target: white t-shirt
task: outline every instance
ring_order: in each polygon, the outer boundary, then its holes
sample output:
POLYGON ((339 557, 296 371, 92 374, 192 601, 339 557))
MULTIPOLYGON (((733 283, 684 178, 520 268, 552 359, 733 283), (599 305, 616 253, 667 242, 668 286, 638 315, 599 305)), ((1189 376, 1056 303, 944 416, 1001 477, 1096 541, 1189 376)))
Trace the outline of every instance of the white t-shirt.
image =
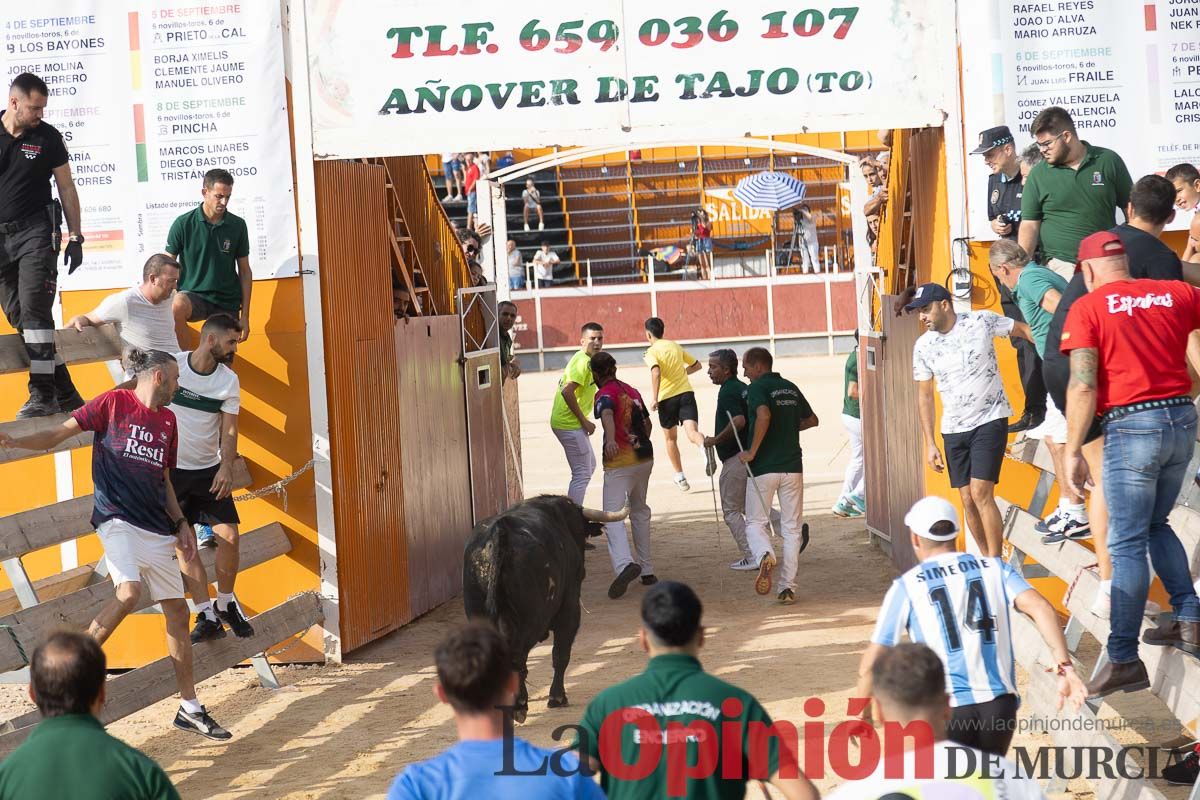
POLYGON ((545 252, 540 249, 535 252, 532 260, 536 274, 539 279, 546 280, 552 279, 554 265, 558 264, 560 260, 558 256, 553 250, 545 252))
POLYGON ((178 469, 193 470, 210 468, 220 463, 220 425, 223 413, 238 414, 240 410, 240 385, 238 377, 228 366, 219 363, 210 375, 201 374, 193 370, 189 362, 190 351, 176 354, 179 370, 179 387, 169 407, 177 418, 178 444, 176 463, 178 469))
POLYGON ((120 327, 121 338, 126 344, 143 350, 150 349, 174 354, 179 352, 172 307, 173 294, 157 304, 152 304, 143 296, 138 285, 105 298, 91 315, 107 323, 117 323, 120 327))
POLYGON ((507 254, 508 270, 510 277, 523 277, 525 274, 525 267, 523 258, 519 249, 515 249, 507 254))
POLYGON ((921 800, 1045 800, 1045 795, 1034 778, 1022 775, 1015 762, 947 741, 932 744, 932 756, 926 756, 919 761, 914 750, 904 752, 903 777, 887 778, 883 754, 872 776, 844 784, 827 796, 825 800, 875 800, 890 793, 903 792, 921 800), (926 766, 932 762, 932 773, 929 777, 916 771, 919 765, 922 773, 929 774, 926 766))
POLYGON ((1002 384, 994 346, 994 338, 1011 334, 1015 321, 988 311, 975 311, 959 314, 955 326, 945 335, 929 329, 915 343, 913 355, 913 376, 916 381, 935 379, 943 404, 941 432, 947 434, 966 432, 997 419, 1010 417, 1013 413, 1002 384))

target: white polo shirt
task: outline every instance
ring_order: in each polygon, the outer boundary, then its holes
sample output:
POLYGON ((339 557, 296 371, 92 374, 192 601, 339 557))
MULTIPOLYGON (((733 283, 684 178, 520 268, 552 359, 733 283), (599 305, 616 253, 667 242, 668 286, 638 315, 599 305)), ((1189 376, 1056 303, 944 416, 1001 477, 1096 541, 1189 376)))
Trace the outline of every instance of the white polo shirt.
POLYGON ((195 372, 189 362, 190 351, 176 354, 179 370, 179 387, 169 407, 177 418, 178 444, 176 463, 177 469, 192 470, 206 469, 220 464, 220 425, 223 413, 238 415, 240 408, 240 385, 238 377, 228 366, 219 363, 209 375, 195 372))

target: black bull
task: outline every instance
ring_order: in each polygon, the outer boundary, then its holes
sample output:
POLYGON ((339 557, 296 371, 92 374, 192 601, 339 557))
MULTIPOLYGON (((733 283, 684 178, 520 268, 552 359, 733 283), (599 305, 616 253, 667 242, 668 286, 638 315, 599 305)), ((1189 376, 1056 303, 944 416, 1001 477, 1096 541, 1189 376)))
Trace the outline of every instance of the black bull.
POLYGON ((547 705, 552 708, 568 705, 563 681, 581 616, 580 592, 585 575, 584 544, 587 537, 601 535, 603 522, 624 520, 629 511, 605 512, 582 508, 566 497, 544 495, 522 502, 478 524, 465 547, 463 581, 464 604, 467 617, 489 619, 505 640, 511 653, 513 669, 520 677, 513 719, 524 722, 529 704, 526 686, 528 652, 554 632, 552 659, 554 674, 547 705))

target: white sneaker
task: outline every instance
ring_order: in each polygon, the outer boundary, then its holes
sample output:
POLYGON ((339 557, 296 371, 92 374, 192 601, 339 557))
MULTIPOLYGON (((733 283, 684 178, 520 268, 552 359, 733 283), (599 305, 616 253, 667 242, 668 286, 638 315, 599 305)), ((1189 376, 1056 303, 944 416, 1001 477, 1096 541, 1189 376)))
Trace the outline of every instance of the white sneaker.
POLYGON ((675 484, 681 491, 686 492, 690 491, 690 485, 685 476, 677 476, 673 479, 675 484))
POLYGON ((532 230, 531 229, 528 223, 524 223, 524 230, 525 232, 529 232, 532 230))
POLYGON ((729 564, 730 568, 736 571, 754 571, 758 569, 758 565, 753 558, 745 557, 740 560, 729 564))
POLYGON ((539 222, 538 227, 539 232, 544 230, 544 222, 539 222))
POLYGON ((1108 593, 1103 591, 1098 591, 1095 596, 1092 604, 1090 610, 1097 618, 1108 620, 1110 615, 1110 597, 1108 593))

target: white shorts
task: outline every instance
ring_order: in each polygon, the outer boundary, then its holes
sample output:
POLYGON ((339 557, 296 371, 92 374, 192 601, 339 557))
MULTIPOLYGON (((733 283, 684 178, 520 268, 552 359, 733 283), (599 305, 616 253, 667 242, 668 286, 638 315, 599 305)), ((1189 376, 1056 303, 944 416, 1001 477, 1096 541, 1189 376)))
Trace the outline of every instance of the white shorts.
POLYGON ((1031 439, 1050 440, 1057 444, 1065 444, 1067 437, 1067 422, 1064 415, 1057 407, 1051 397, 1047 395, 1047 410, 1043 423, 1035 428, 1028 431, 1025 436, 1031 439))
POLYGON ((131 582, 142 582, 153 601, 184 598, 184 584, 175 553, 176 537, 147 531, 120 519, 111 519, 103 523, 96 529, 104 549, 106 563, 114 585, 131 582))

